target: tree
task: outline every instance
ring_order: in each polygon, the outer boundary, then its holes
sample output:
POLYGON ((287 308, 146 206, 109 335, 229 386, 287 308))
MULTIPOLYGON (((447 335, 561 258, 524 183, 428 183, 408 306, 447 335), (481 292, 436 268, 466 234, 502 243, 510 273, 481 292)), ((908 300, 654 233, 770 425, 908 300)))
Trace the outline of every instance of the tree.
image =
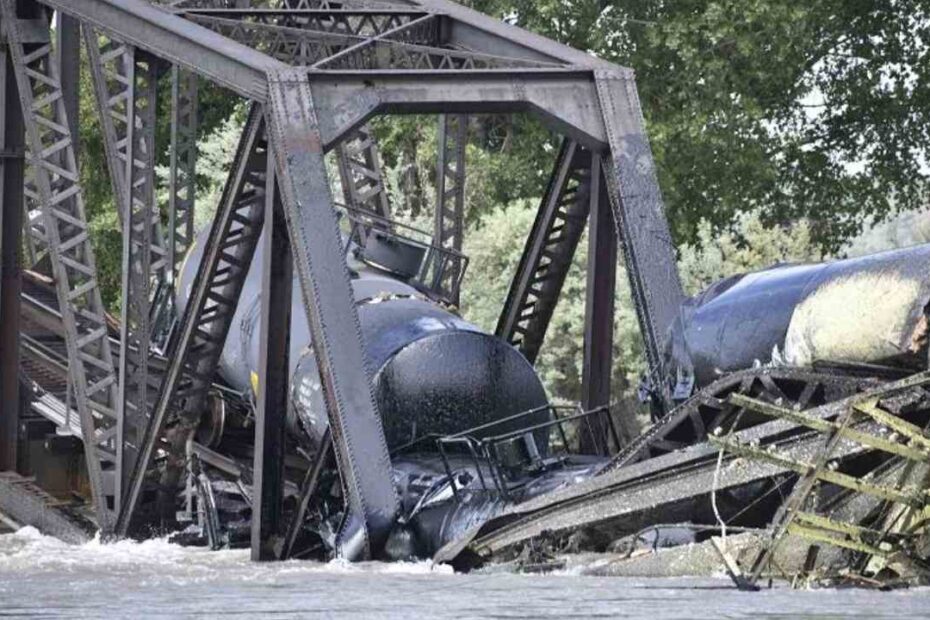
POLYGON ((699 223, 705 219, 716 231, 728 228, 740 213, 754 210, 770 225, 808 217, 815 241, 826 250, 836 250, 871 218, 884 218, 896 211, 924 207, 927 197, 926 149, 930 135, 930 4, 916 0, 827 0, 805 3, 788 0, 541 0, 471 0, 475 8, 635 70, 673 235, 679 243, 697 241, 699 223))
MULTIPOLYGON (((82 46, 82 62, 80 88, 79 158, 82 189, 85 200, 89 228, 95 250, 99 281, 104 302, 110 311, 118 312, 121 274, 122 233, 116 211, 100 122, 86 52, 82 46)), ((234 117, 238 98, 223 89, 201 80, 198 135, 201 142, 234 117)), ((156 164, 164 170, 169 163, 170 153, 170 123, 163 121, 170 118, 171 84, 171 71, 166 71, 158 81, 158 124, 156 130, 156 164)), ((214 177, 202 172, 198 175, 198 198, 207 197, 205 191, 215 183, 214 177)), ((157 179, 162 199, 159 204, 163 211, 167 209, 166 174, 157 179)), ((211 211, 216 206, 212 204, 206 208, 211 211)), ((203 221, 203 213, 197 219, 203 221)))
MULTIPOLYGON (((559 138, 543 127, 535 118, 524 115, 471 115, 469 119, 469 141, 466 154, 466 218, 471 222, 477 222, 493 211, 516 200, 534 198, 542 194, 557 150, 559 138)), ((389 184, 392 190, 392 202, 396 212, 405 217, 419 217, 424 213, 431 213, 435 205, 438 121, 436 115, 379 117, 373 123, 389 184)))
MULTIPOLYGON (((804 219, 791 226, 766 226, 758 212, 740 215, 732 232, 716 234, 707 220, 698 223, 698 242, 681 246, 679 267, 686 290, 692 294, 724 276, 756 270, 782 262, 809 262, 823 259, 822 251, 813 243, 812 226, 804 219)), ((463 283, 462 310, 465 317, 486 330, 493 331, 522 251, 522 244, 529 232, 536 214, 537 202, 517 201, 490 214, 468 230, 465 250, 471 261, 463 283)), ((560 401, 577 402, 581 395, 586 255, 587 241, 583 238, 575 255, 536 365, 550 398, 560 401)), ((646 418, 646 411, 637 404, 635 391, 646 368, 641 337, 624 269, 617 273, 617 294, 615 302, 612 390, 621 407, 636 411, 646 418)))

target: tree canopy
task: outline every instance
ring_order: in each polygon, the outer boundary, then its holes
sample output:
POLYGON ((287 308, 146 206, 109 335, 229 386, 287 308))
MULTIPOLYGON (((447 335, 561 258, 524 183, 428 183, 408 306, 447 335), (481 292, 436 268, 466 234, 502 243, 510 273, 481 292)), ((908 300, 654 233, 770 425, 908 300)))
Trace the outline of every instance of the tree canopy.
MULTIPOLYGON (((768 225, 783 225, 804 217, 810 221, 814 243, 833 253, 866 224, 900 211, 922 208, 927 198, 926 144, 930 144, 930 3, 913 0, 824 0, 812 3, 774 0, 462 0, 474 8, 635 70, 671 228, 677 244, 695 242, 703 220, 716 232, 731 230, 739 214, 753 210, 768 225)), ((542 194, 558 139, 528 116, 474 118, 469 153, 469 217, 473 222, 517 199, 536 199, 542 194)), ((399 206, 415 216, 430 209, 435 168, 435 119, 424 117, 397 117, 376 122, 386 168, 394 174, 399 206)), ((82 133, 82 171, 97 236, 116 235, 99 130, 93 111, 92 94, 85 72, 82 133)), ((206 136, 231 113, 233 98, 213 87, 202 93, 201 136, 206 136)), ((167 127, 160 127, 160 144, 167 145, 167 127)), ((167 88, 162 88, 161 106, 167 106, 167 88)))
POLYGON ((784 224, 805 216, 810 220, 815 241, 826 250, 836 250, 865 223, 904 210, 923 207, 927 196, 926 150, 930 133, 930 4, 916 0, 824 0, 806 3, 780 0, 473 0, 467 3, 477 9, 635 70, 646 121, 673 233, 679 243, 697 240, 698 224, 704 218, 717 230, 730 226, 741 212, 756 211, 770 224, 784 224))

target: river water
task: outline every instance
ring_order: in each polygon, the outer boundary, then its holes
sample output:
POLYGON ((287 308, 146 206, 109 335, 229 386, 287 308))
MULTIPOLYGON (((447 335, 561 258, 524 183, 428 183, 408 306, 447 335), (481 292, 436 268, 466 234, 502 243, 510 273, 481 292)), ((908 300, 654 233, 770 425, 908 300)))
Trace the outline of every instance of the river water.
POLYGON ((247 550, 213 552, 179 547, 162 540, 71 546, 27 528, 0 537, 0 617, 158 618, 235 616, 246 617, 399 618, 647 618, 657 620, 704 618, 925 618, 930 616, 930 588, 883 593, 853 590, 794 591, 779 588, 756 593, 736 592, 727 579, 641 579, 585 577, 565 573, 549 575, 454 574, 449 567, 420 563, 396 564, 370 563, 354 565, 338 562, 324 564, 298 561, 261 565, 249 562, 247 550))

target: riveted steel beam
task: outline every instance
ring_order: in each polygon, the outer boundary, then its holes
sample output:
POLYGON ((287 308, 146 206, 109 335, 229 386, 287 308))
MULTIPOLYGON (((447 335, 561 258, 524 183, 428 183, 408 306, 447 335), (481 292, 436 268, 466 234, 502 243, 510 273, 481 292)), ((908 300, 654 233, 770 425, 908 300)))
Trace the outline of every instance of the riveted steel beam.
POLYGON ((155 136, 158 72, 157 59, 139 50, 131 52, 132 70, 127 105, 132 120, 126 138, 127 186, 124 191, 128 201, 123 208, 122 302, 121 306, 119 408, 117 456, 121 475, 116 491, 115 509, 119 510, 123 492, 128 484, 128 476, 137 457, 149 415, 148 395, 150 347, 152 338, 151 309, 153 279, 165 278, 166 264, 161 235, 160 217, 155 200, 155 136))
POLYGON ((4 22, 26 126, 28 155, 33 173, 32 182, 27 190, 33 192, 33 200, 41 210, 64 331, 74 402, 80 416, 88 476, 100 527, 106 534, 111 529, 113 518, 111 505, 107 501, 103 470, 120 467, 116 459, 117 407, 117 381, 108 335, 108 329, 96 274, 95 257, 88 230, 71 132, 60 79, 58 63, 51 43, 30 43, 21 17, 44 17, 40 15, 19 16, 16 0, 1 0, 0 17, 4 22))
POLYGON ((531 363, 535 363, 588 217, 591 199, 591 153, 572 140, 564 139, 547 190, 541 203, 497 325, 496 334, 518 348, 531 363))
MULTIPOLYGON (((187 8, 229 8, 242 5, 243 0, 155 0, 155 3, 160 5, 168 9, 175 9, 179 10, 187 8)), ((264 4, 263 0, 245 0, 245 4, 249 5, 260 4, 264 4)))
MULTIPOLYGON (((434 245, 460 253, 462 249, 464 234, 464 213, 466 170, 466 150, 468 134, 468 116, 463 114, 451 115, 442 114, 439 118, 437 172, 437 193, 434 217, 434 245)), ((439 294, 457 306, 459 302, 459 280, 461 264, 457 260, 445 268, 439 264, 443 262, 443 256, 436 256, 439 294)))
MULTIPOLYGON (((591 158, 589 197, 590 202, 584 335, 581 404, 586 411, 611 404, 611 377, 613 361, 613 339, 614 303, 616 288, 617 250, 617 240, 610 201, 606 190, 601 157, 597 155, 591 158)), ((591 437, 587 433, 582 440, 584 452, 591 453, 599 446, 601 437, 607 437, 608 430, 602 417, 591 423, 599 437, 591 437)))
POLYGON ((305 72, 293 69, 269 74, 270 108, 268 112, 269 138, 275 159, 296 269, 313 340, 340 474, 345 490, 347 517, 337 537, 337 549, 342 557, 359 559, 379 554, 399 509, 391 474, 391 463, 378 410, 373 396, 346 264, 343 259, 343 247, 323 156, 324 150, 309 82, 305 72))
POLYGON ((668 406, 670 400, 663 376, 662 351, 665 335, 677 314, 684 296, 678 272, 674 246, 666 217, 634 80, 630 72, 598 69, 595 73, 595 79, 610 148, 607 183, 618 239, 622 248, 633 298, 644 342, 649 369, 660 401, 668 406))
POLYGON ((193 242, 196 190, 196 176, 199 76, 176 65, 172 67, 171 140, 169 183, 169 272, 174 276, 179 268, 183 257, 193 242))
POLYGON ((24 206, 24 172, 25 140, 23 116, 12 59, 4 46, 0 46, 0 149, 5 155, 0 162, 0 193, 2 200, 0 207, 0 471, 17 471, 20 406, 19 386, 20 378, 20 318, 22 281, 20 253, 23 238, 24 206))
POLYGON ((212 381, 264 221, 267 162, 268 157, 261 106, 253 104, 228 178, 180 324, 176 348, 169 357, 169 364, 147 427, 117 524, 117 534, 127 533, 156 446, 162 441, 166 420, 176 413, 177 423, 166 437, 169 445, 169 458, 163 484, 168 490, 161 499, 163 518, 173 518, 173 491, 184 465, 184 449, 188 436, 196 427, 207 390, 212 381))
POLYGON ((75 145, 79 147, 80 109, 80 92, 81 60, 80 48, 81 44, 81 29, 79 21, 66 15, 59 15, 56 31, 56 51, 61 71, 62 90, 75 145))
POLYGON ((171 13, 144 0, 42 0, 43 4, 81 21, 84 26, 94 27, 131 45, 149 52, 169 62, 183 67, 253 100, 263 101, 267 94, 265 71, 280 66, 278 61, 171 13))
POLYGON ((502 69, 447 71, 443 70, 401 71, 310 71, 319 118, 321 136, 327 149, 340 140, 344 134, 362 124, 377 113, 397 114, 418 113, 430 114, 534 112, 550 128, 577 141, 587 148, 598 151, 606 149, 607 138, 599 107, 592 71, 570 69, 540 69, 526 68, 515 77, 512 69, 502 69))
POLYGON ((290 245, 285 218, 275 184, 274 158, 269 157, 266 179, 266 199, 264 232, 259 363, 258 405, 256 409, 252 497, 254 502, 251 525, 251 559, 260 561, 277 559, 277 549, 283 540, 285 529, 283 518, 284 462, 286 443, 286 420, 288 408, 289 356, 293 268, 290 245))

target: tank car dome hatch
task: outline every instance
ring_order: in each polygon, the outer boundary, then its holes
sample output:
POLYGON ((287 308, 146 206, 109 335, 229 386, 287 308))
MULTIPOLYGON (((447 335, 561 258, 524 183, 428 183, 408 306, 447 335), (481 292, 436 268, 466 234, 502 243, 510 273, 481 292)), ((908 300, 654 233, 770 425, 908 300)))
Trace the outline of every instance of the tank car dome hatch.
POLYGON ((393 275, 404 280, 409 280, 418 274, 426 251, 424 246, 375 228, 367 237, 364 247, 360 248, 359 257, 365 264, 393 275))

